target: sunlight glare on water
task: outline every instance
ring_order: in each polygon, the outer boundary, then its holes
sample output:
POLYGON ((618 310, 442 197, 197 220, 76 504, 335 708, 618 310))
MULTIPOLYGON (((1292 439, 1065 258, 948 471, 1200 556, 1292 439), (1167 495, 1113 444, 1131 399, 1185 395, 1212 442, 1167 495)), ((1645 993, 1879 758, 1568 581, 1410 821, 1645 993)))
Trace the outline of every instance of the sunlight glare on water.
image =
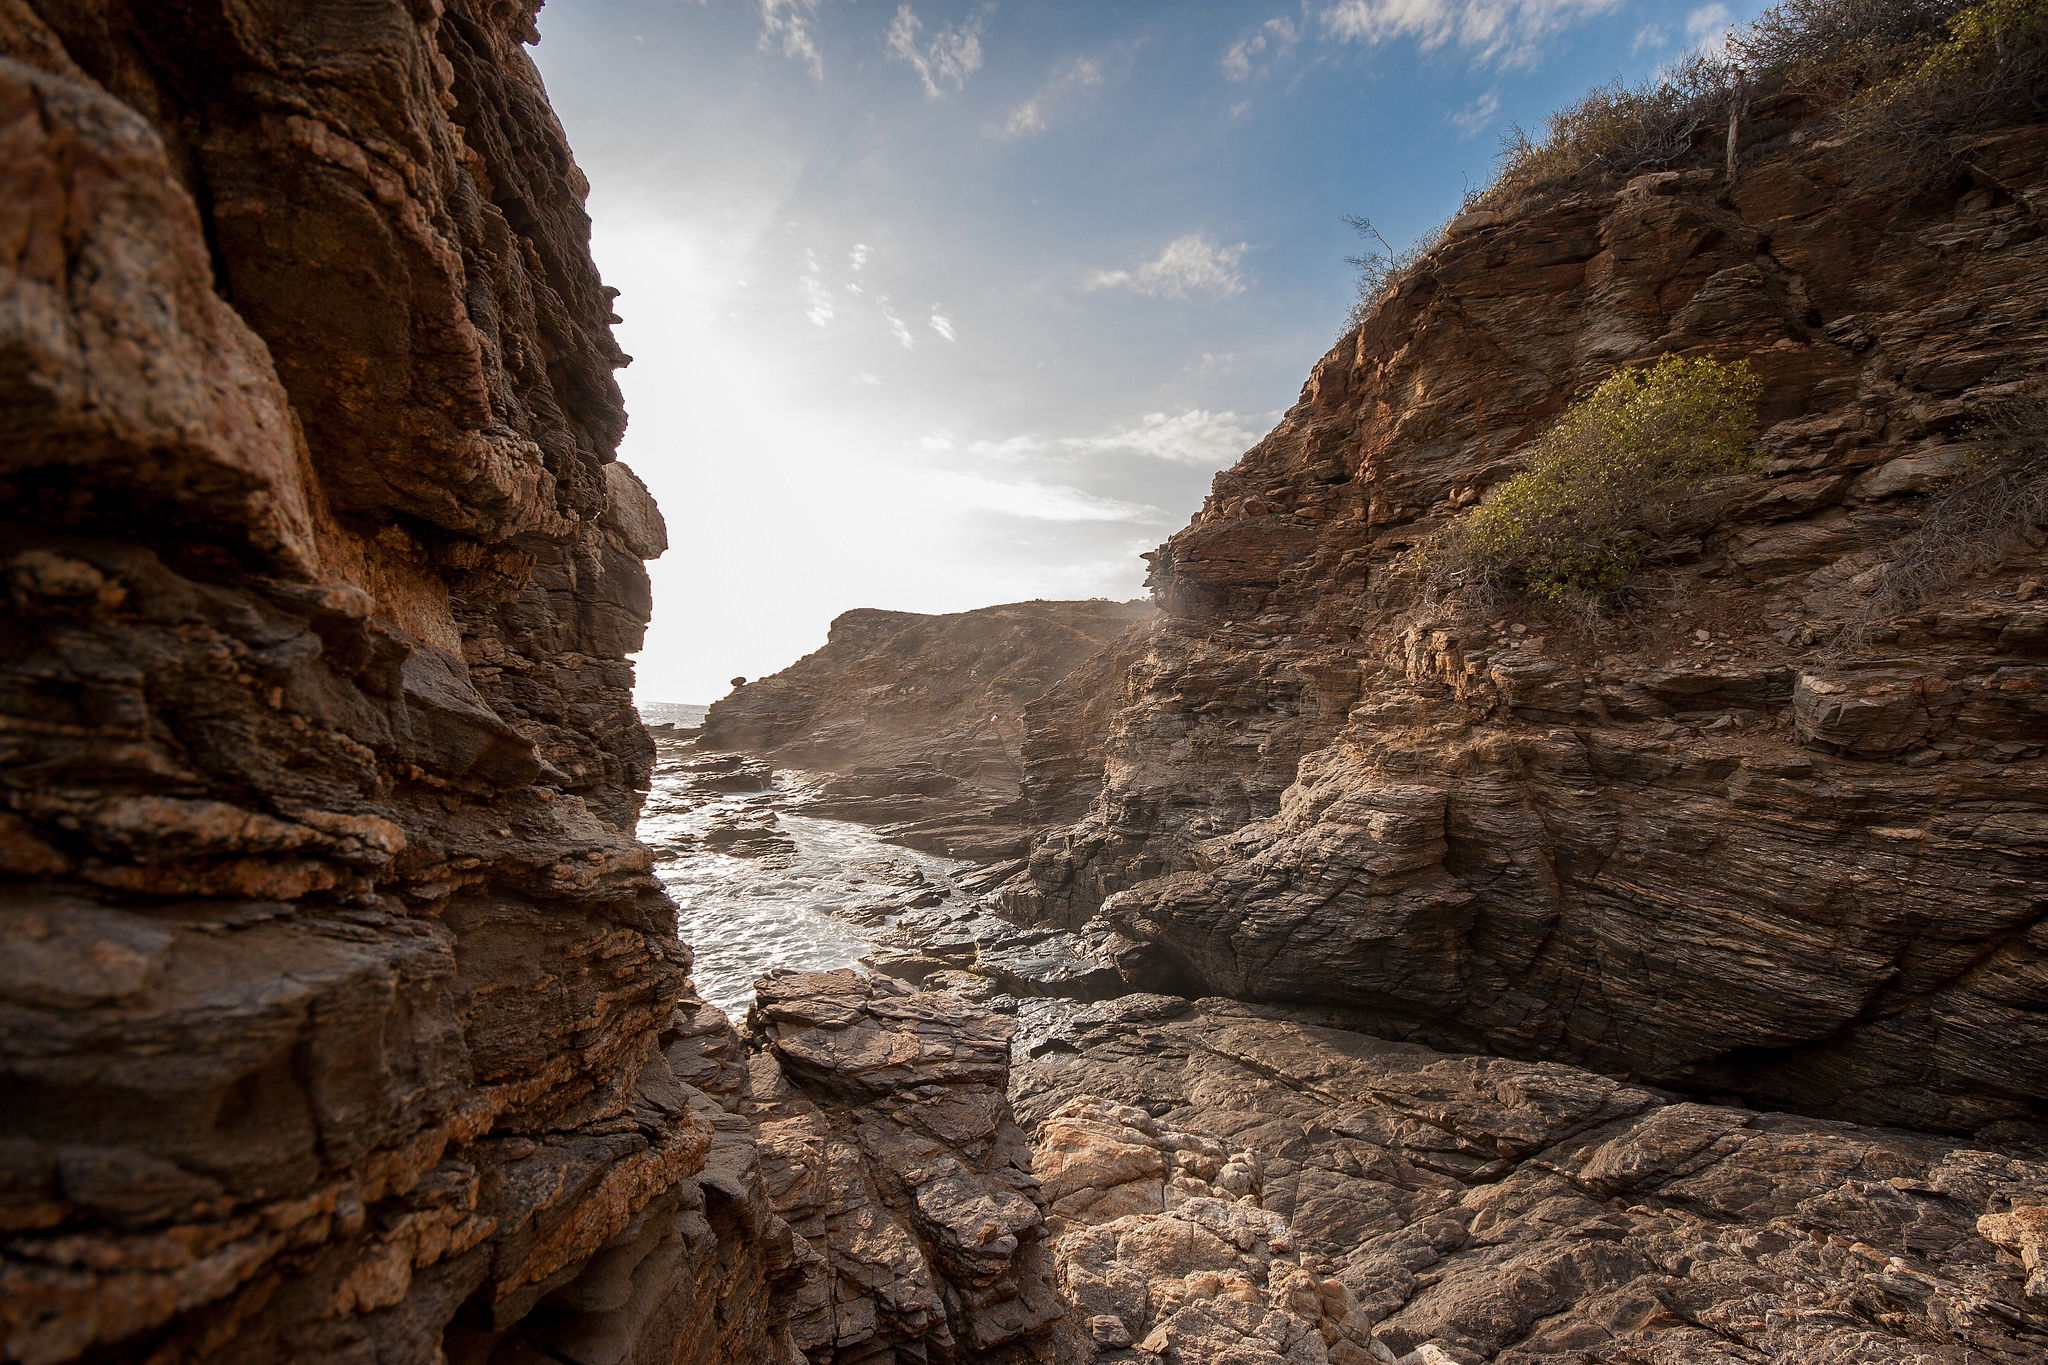
POLYGON ((696 951, 695 979, 704 998, 737 1016, 752 1002, 754 980, 771 969, 828 970, 853 966, 874 946, 856 925, 834 915, 833 910, 901 890, 877 877, 872 866, 879 862, 915 869, 943 889, 949 874, 972 865, 884 843, 869 826, 782 812, 783 791, 726 796, 694 790, 676 776, 657 772, 639 833, 657 853, 657 874, 679 907, 680 937, 696 951), (736 856, 704 845, 706 832, 736 823, 762 826, 770 838, 778 833, 787 844, 766 857, 736 856))

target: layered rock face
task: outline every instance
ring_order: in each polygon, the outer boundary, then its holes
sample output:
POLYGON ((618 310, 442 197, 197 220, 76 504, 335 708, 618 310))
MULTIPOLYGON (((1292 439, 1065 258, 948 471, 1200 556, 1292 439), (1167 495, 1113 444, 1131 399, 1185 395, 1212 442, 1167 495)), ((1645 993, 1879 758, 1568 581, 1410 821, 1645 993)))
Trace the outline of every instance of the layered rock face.
MULTIPOLYGON (((1048 817, 1017 804, 1027 764, 1036 756, 1027 737, 1026 710, 1154 612, 1148 603, 1030 601, 941 616, 863 609, 838 616, 823 647, 774 676, 746 684, 712 706, 702 732, 706 747, 730 750, 832 775, 809 805, 814 812, 901 825, 891 836, 914 847, 955 856, 994 859, 1022 853, 1026 829, 1048 817)), ((1086 768, 1101 731, 1093 728, 1067 762, 1086 768)))
MULTIPOLYGON (((2048 323, 2048 128, 1997 129, 1958 140, 1952 178, 1907 183, 1880 157, 1785 101, 1753 111, 1738 181, 1704 168, 1587 185, 1453 221, 1443 242, 1321 362, 1285 421, 1218 481, 1206 508, 1154 558, 1163 617, 1114 691, 1105 783, 1084 815, 1038 838, 1011 912, 1077 926, 1089 920, 1156 947, 1164 965, 1140 979, 1164 989, 1351 1005, 1379 1031, 1512 1056, 1556 1058, 1809 1113, 2038 1140, 2048 1079, 2048 613, 2039 527, 2021 528, 1995 564, 1937 529, 1968 520, 1954 500, 1986 460, 2038 461, 2048 323), (1581 388, 1624 365, 1673 351, 1747 359, 1761 378, 1764 472, 1736 481, 1717 517, 1659 548, 1626 611, 1584 621, 1422 588, 1405 556, 1511 473, 1523 448, 1581 388), (1892 590, 1907 579, 1932 587, 1917 602, 1892 590)), ((1053 766, 1047 808, 1071 807, 1087 788, 1053 766)))
POLYGON ((775 1286, 796 1274, 789 1237, 733 1214, 752 1195, 703 1181, 722 1130, 672 1073, 697 1047, 680 1032, 689 963, 632 829, 652 750, 629 705, 630 666, 648 608, 641 559, 662 549, 661 518, 612 452, 623 425, 605 292, 588 258, 581 182, 528 59, 533 0, 257 5, 3 0, 0 56, 0 613, 0 1073, 4 1073, 0 1354, 12 1359, 523 1361, 566 1350, 585 1361, 775 1360, 789 1353, 775 1286))

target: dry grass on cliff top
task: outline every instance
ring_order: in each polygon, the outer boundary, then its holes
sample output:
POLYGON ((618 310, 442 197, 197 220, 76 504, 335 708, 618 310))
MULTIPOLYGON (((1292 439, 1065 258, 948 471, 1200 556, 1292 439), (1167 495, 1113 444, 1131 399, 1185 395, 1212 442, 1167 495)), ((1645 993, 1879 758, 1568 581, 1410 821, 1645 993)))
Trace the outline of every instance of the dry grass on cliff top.
MULTIPOLYGON (((1610 84, 1551 114, 1539 134, 1515 127, 1504 140, 1499 171, 1492 183, 1468 195, 1464 208, 1506 212, 1593 180, 1614 181, 1658 170, 1719 165, 1726 159, 1729 123, 1752 118, 1763 103, 1791 97, 1912 179, 1940 175, 1951 166, 1958 134, 2048 118, 2048 0, 1788 0, 1731 34, 1721 54, 1694 56, 1661 77, 1638 85, 1610 84)), ((1349 262, 1359 268, 1358 295, 1347 324, 1355 328, 1389 292, 1424 263, 1443 231, 1440 227, 1405 248, 1393 248, 1364 217, 1353 217, 1366 247, 1349 262)))

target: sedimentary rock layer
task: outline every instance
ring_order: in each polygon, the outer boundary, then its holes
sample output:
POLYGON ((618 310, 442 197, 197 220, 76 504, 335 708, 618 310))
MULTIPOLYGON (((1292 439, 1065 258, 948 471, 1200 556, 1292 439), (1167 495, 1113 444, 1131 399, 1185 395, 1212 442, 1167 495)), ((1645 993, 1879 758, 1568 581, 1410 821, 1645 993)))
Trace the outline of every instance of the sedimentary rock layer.
POLYGON ((525 1360, 563 1349, 586 1361, 769 1360, 787 1352, 774 1290, 791 1244, 726 1216, 737 1194, 701 1179, 722 1132, 674 1079, 667 1049, 690 963, 631 828, 652 750, 630 707, 630 666, 649 604, 641 559, 663 548, 660 516, 612 451, 623 425, 605 291, 587 255, 582 183, 521 44, 533 38, 533 0, 262 4, 0 0, 0 862, 1 1356, 24 1361, 525 1360))
MULTIPOLYGON (((1568 1060, 1815 1114, 2038 1137, 2048 1065, 2048 614, 2040 527, 2012 526, 1995 564, 1937 531, 1975 514, 1953 501, 1993 461, 2038 479, 2048 328, 2048 127, 1987 129, 1955 140, 1950 172, 1926 179, 1787 99, 1753 109, 1735 183, 1718 166, 1574 184, 1455 219, 1437 247, 1317 365, 1298 403, 1153 561, 1163 618, 1110 689, 1106 784, 1084 815, 1040 836, 1008 904, 1021 918, 1103 926, 1158 947, 1154 986, 1246 998, 1341 1003, 1373 1012, 1380 1028, 1471 1049, 1568 1060), (1619 367, 1671 352, 1747 360, 1760 378, 1763 472, 1735 480, 1714 515, 1656 546, 1626 608, 1579 618, 1425 581, 1409 551, 1513 473, 1527 445, 1575 394, 1619 367)), ((1048 811, 1088 792, 1060 768, 1057 717, 1043 724, 1048 811)))
MULTIPOLYGON (((747 684, 713 705, 705 722, 703 743, 833 775, 810 804, 814 812, 901 825, 891 836, 917 847, 961 857, 997 858, 1021 853, 1025 828, 1049 818, 1017 804, 1026 765, 1034 759, 1026 735, 1025 709, 1154 613, 1148 603, 1031 601, 941 616, 865 609, 844 613, 833 622, 826 645, 779 673, 747 684)), ((1061 750, 1060 763, 1080 767, 1082 785, 1100 728, 1061 750)))

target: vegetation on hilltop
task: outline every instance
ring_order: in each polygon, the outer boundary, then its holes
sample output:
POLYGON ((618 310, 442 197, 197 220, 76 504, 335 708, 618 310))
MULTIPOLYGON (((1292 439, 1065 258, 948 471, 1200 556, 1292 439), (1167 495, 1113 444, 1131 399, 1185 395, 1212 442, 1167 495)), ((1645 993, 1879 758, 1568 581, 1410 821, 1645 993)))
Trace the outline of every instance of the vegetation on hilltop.
MULTIPOLYGON (((1505 211, 1531 198, 1599 177, 1617 179, 1690 164, 1738 167, 1743 124, 1768 102, 1792 98, 1835 121, 1842 135, 1864 141, 1907 176, 1939 174, 1954 158, 1953 139, 1961 132, 2048 118, 2048 0, 1788 0, 1733 31, 1720 53, 1694 55, 1656 79, 1633 85, 1616 81, 1549 115, 1540 133, 1514 127, 1504 140, 1499 171, 1492 182, 1468 195, 1464 208, 1505 211)), ((1349 219, 1368 245, 1348 262, 1361 269, 1351 327, 1416 268, 1442 234, 1439 228, 1405 249, 1395 250, 1362 216, 1349 219)))

